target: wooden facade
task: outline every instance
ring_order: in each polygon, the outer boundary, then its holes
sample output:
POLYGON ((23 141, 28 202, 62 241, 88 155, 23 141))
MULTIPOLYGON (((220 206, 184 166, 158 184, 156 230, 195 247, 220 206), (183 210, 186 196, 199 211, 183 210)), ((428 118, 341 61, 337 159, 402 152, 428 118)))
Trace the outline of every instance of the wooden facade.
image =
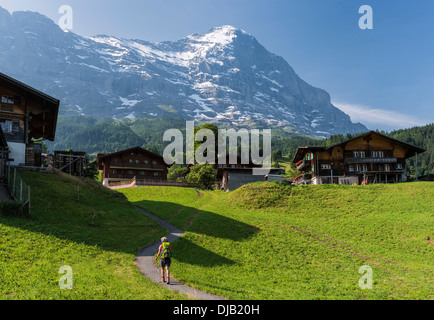
POLYGON ((130 149, 108 154, 99 153, 97 156, 97 163, 98 169, 101 173, 101 182, 105 185, 118 182, 127 181, 136 178, 137 180, 148 181, 167 181, 168 166, 165 162, 163 157, 157 154, 151 152, 140 147, 136 147, 130 149))
POLYGON ((82 177, 83 172, 87 165, 86 158, 86 152, 62 151, 54 151, 54 167, 59 170, 69 174, 82 177))
POLYGON ((294 157, 293 162, 301 174, 294 179, 294 184, 325 184, 329 183, 338 184, 360 184, 383 183, 395 183, 407 181, 407 170, 405 160, 425 151, 424 149, 390 138, 374 131, 370 131, 353 139, 328 147, 299 147, 294 157))
POLYGON ((38 146, 32 143, 32 139, 40 139, 54 141, 56 129, 59 106, 59 101, 4 74, 0 73, 0 127, 3 135, 7 143, 8 155, 8 161, 11 165, 34 166, 40 164, 40 160, 41 152, 38 152, 38 146))

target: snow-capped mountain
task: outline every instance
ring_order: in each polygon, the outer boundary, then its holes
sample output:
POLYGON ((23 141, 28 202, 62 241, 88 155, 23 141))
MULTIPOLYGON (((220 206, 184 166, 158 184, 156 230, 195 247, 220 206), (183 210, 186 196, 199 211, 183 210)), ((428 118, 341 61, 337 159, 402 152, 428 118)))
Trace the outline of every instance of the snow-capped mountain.
POLYGON ((103 35, 84 37, 71 32, 64 32, 51 20, 41 14, 27 11, 10 13, 0 7, 0 71, 51 95, 61 100, 61 114, 83 114, 97 117, 108 116, 119 119, 124 118, 158 117, 164 115, 217 123, 229 126, 250 126, 256 124, 279 126, 293 131, 321 136, 340 133, 354 133, 368 130, 363 125, 351 123, 350 117, 331 104, 329 94, 324 90, 312 87, 300 78, 283 58, 269 52, 251 35, 242 30, 229 26, 216 27, 204 34, 193 34, 174 42, 152 42, 124 39, 103 35))

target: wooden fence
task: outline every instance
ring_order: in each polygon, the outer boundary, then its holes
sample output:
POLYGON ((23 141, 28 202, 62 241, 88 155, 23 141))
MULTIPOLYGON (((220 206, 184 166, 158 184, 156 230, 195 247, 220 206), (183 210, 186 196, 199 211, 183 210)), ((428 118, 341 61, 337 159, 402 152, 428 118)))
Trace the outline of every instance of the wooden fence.
POLYGON ((115 189, 132 188, 138 186, 163 186, 182 187, 186 187, 187 185, 186 183, 182 182, 170 182, 165 180, 147 179, 139 179, 133 178, 131 180, 107 184, 106 186, 111 189, 115 189))

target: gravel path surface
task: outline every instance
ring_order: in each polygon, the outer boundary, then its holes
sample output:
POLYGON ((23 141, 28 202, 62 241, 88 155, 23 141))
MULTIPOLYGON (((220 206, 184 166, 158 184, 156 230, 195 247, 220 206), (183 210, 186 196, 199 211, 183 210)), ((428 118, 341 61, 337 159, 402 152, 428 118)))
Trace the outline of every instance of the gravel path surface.
MULTIPOLYGON (((185 285, 181 283, 171 276, 170 286, 161 282, 161 274, 160 267, 154 262, 154 256, 158 251, 160 242, 156 242, 140 250, 136 257, 136 264, 143 275, 155 282, 169 289, 178 291, 185 294, 194 299, 203 300, 225 300, 225 298, 203 292, 185 285)), ((161 226, 169 231, 167 237, 169 242, 172 242, 178 238, 184 236, 184 232, 174 226, 154 215, 141 208, 135 207, 158 222, 161 226)))

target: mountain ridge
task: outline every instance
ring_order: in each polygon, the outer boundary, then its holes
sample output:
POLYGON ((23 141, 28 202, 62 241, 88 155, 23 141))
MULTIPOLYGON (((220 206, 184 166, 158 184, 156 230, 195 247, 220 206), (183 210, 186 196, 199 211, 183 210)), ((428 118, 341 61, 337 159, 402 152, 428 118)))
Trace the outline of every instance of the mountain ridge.
POLYGON ((330 96, 325 90, 313 87, 298 76, 290 65, 281 57, 270 52, 257 41, 255 37, 241 29, 227 25, 213 28, 206 33, 194 33, 176 41, 151 42, 138 39, 127 39, 106 35, 84 37, 71 32, 64 32, 51 20, 41 14, 27 11, 10 13, 0 9, 0 24, 9 26, 0 30, 1 45, 0 66, 3 72, 60 99, 62 115, 89 115, 97 118, 109 116, 115 119, 169 116, 232 127, 273 126, 283 128, 292 132, 320 136, 361 132, 368 130, 360 123, 352 123, 350 117, 331 104, 330 96))

